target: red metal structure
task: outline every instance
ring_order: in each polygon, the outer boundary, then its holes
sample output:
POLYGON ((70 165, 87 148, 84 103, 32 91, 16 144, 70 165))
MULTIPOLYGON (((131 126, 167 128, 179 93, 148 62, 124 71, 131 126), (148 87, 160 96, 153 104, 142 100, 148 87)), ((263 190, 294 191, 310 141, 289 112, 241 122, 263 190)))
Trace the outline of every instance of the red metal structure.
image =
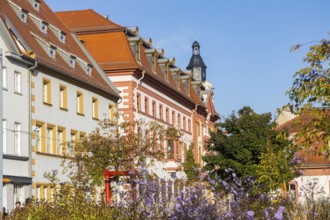
POLYGON ((129 171, 114 171, 104 170, 105 184, 106 200, 106 204, 108 204, 108 206, 111 202, 111 179, 112 179, 118 176, 130 176, 129 171))

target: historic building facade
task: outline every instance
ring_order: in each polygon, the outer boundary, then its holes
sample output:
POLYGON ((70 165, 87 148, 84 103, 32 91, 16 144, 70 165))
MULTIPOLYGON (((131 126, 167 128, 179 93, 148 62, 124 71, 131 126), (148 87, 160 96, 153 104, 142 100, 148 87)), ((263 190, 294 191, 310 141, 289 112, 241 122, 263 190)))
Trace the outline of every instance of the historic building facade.
POLYGON ((208 135, 208 130, 215 130, 215 122, 219 118, 214 110, 212 84, 206 80, 206 67, 199 53, 200 46, 196 40, 193 45, 193 55, 186 71, 175 65, 175 59, 166 57, 163 49, 153 48, 151 39, 140 37, 138 27, 127 28, 113 22, 92 10, 82 10, 78 11, 58 12, 56 14, 68 28, 76 33, 79 38, 117 88, 121 91, 122 101, 118 107, 119 112, 125 115, 127 120, 142 120, 146 122, 154 121, 167 127, 175 127, 183 133, 182 137, 176 144, 165 140, 162 144, 165 150, 165 157, 157 171, 158 175, 165 177, 180 177, 183 173, 181 168, 185 158, 185 152, 190 146, 194 147, 195 158, 202 166, 202 155, 206 150, 205 145, 208 135))
MULTIPOLYGON (((118 91, 80 42, 61 22, 43 1, 35 0, 22 1, 16 0, 1 0, 1 34, 0 41, 4 56, 3 63, 3 92, 4 96, 3 109, 4 144, 3 151, 4 155, 3 180, 3 200, 4 206, 8 211, 12 210, 16 201, 24 202, 26 198, 31 197, 38 199, 50 199, 55 189, 50 188, 49 180, 44 177, 44 173, 56 169, 61 171, 61 162, 66 152, 67 143, 86 135, 96 128, 99 120, 105 117, 112 118, 120 98, 118 91)), ((69 178, 59 172, 60 181, 64 181, 69 178)))
MULTIPOLYGON (((301 175, 290 182, 288 191, 295 197, 297 201, 304 201, 305 194, 310 186, 315 185, 314 190, 315 198, 322 196, 330 197, 330 160, 324 155, 318 153, 316 149, 320 149, 323 145, 322 142, 315 141, 314 145, 306 149, 302 149, 298 152, 297 156, 302 162, 300 169, 301 171, 301 175)), ((278 130, 285 130, 289 132, 291 139, 300 132, 302 128, 301 123, 307 124, 312 122, 312 116, 304 114, 301 115, 293 113, 293 109, 288 105, 282 108, 282 110, 276 120, 278 124, 278 130)), ((309 193, 313 193, 310 188, 309 193)))

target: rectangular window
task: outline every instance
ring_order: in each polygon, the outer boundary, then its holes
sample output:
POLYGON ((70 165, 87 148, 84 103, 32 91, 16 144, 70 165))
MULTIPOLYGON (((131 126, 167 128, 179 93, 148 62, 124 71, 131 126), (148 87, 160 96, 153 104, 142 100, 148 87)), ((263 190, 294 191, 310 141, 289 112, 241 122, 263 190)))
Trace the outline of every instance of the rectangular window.
POLYGON ((17 93, 21 94, 22 90, 21 86, 22 86, 21 80, 22 81, 21 77, 22 77, 20 72, 16 71, 14 73, 14 89, 15 93, 17 93))
POLYGON ((16 122, 15 121, 14 128, 14 154, 16 155, 20 155, 21 153, 21 124, 16 122))
POLYGON ((37 152, 45 152, 46 138, 46 126, 45 124, 41 122, 37 122, 37 124, 35 130, 36 136, 36 140, 37 152))
POLYGON ((48 188, 49 187, 45 186, 43 188, 43 198, 44 200, 48 200, 48 188))
POLYGON ((78 132, 74 130, 71 130, 71 136, 70 134, 71 138, 71 142, 74 142, 78 140, 78 135, 77 137, 78 133, 78 132))
POLYGON ((183 116, 183 130, 186 131, 187 130, 186 127, 186 118, 187 117, 183 116))
POLYGON ((175 113, 176 112, 172 111, 172 123, 171 121, 172 125, 174 125, 175 121, 175 113))
POLYGON ((167 118, 165 119, 168 124, 169 122, 169 108, 166 108, 166 116, 165 117, 167 118))
POLYGON ((67 110, 67 88, 65 86, 61 85, 60 86, 59 100, 60 108, 61 109, 67 110))
POLYGON ((7 142, 7 123, 6 119, 3 119, 3 153, 6 154, 7 142))
POLYGON ((167 143, 167 158, 169 159, 173 159, 174 157, 174 144, 172 140, 168 140, 167 143))
POLYGON ((177 122, 178 126, 179 131, 181 128, 181 116, 182 115, 178 114, 177 122))
POLYGON ((83 115, 83 108, 84 110, 83 105, 83 93, 79 92, 77 92, 76 101, 76 109, 77 113, 83 115))
POLYGON ((44 79, 43 80, 43 103, 45 104, 49 104, 50 106, 51 102, 51 85, 50 80, 44 79))
MULTIPOLYGON (((75 130, 71 130, 70 133, 70 139, 71 145, 72 145, 76 144, 74 143, 78 141, 78 132, 75 130)), ((74 156, 74 150, 72 147, 71 149, 67 149, 66 154, 70 156, 74 156)))
POLYGON ((156 102, 154 101, 152 101, 152 116, 155 117, 156 117, 156 102))
POLYGON ((37 202, 39 200, 41 200, 41 187, 39 186, 37 186, 36 191, 36 198, 37 202))
POLYGON ((57 133, 57 145, 56 154, 59 155, 64 155, 65 150, 66 146, 65 144, 66 142, 66 135, 65 128, 59 127, 58 126, 57 133))
POLYGON ((137 110, 140 111, 141 111, 141 96, 138 92, 137 97, 137 110))
POLYGON ((54 139, 53 132, 53 127, 51 127, 47 126, 46 137, 46 153, 52 154, 53 152, 53 143, 54 139))
POLYGON ((146 96, 144 101, 145 103, 144 102, 145 106, 144 105, 145 108, 145 113, 148 114, 149 112, 149 101, 147 97, 146 96))
POLYGON ((7 68, 5 67, 3 67, 2 73, 3 87, 5 89, 7 89, 7 68))
POLYGON ((115 106, 114 106, 110 104, 109 103, 109 107, 108 116, 110 121, 113 122, 114 122, 115 116, 115 106))
POLYGON ((92 115, 93 119, 98 119, 98 99, 96 98, 92 98, 92 115))
POLYGON ((19 201, 19 202, 23 203, 24 202, 23 200, 24 190, 23 185, 19 184, 14 184, 14 204, 19 201))
POLYGON ((163 107, 160 103, 159 108, 159 116, 160 120, 163 120, 163 107))
POLYGON ((188 119, 188 132, 191 132, 191 121, 192 120, 188 119))

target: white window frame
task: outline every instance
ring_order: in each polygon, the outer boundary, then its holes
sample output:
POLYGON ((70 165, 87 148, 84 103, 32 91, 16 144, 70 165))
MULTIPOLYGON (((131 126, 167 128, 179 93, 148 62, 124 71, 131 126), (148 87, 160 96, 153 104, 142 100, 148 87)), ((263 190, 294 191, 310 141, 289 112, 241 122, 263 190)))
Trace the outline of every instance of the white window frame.
POLYGON ((51 154, 52 154, 53 144, 53 129, 55 128, 47 127, 46 134, 46 153, 51 154))
POLYGON ((22 205, 24 201, 23 200, 24 190, 24 186, 20 184, 14 184, 14 204, 19 201, 21 202, 22 205))
POLYGON ((47 23, 43 22, 41 22, 40 27, 41 32, 45 34, 47 34, 48 27, 46 26, 48 26, 47 23))
POLYGON ((22 143, 21 138, 21 123, 17 122, 15 122, 14 125, 14 154, 17 155, 21 155, 21 141, 22 143))
POLYGON ((61 43, 65 43, 66 37, 64 33, 60 32, 59 37, 59 39, 61 43))
POLYGON ((21 94, 22 92, 22 75, 19 71, 15 71, 14 74, 14 89, 15 93, 21 94))
POLYGON ((42 135, 41 137, 42 130, 41 126, 37 125, 36 124, 36 129, 35 129, 37 141, 37 152, 42 152, 42 135))
POLYGON ((62 144, 63 140, 63 132, 65 131, 61 130, 58 130, 57 133, 57 152, 55 152, 59 155, 62 155, 63 143, 62 144))
POLYGON ((25 11, 21 10, 20 14, 20 18, 22 22, 26 23, 27 21, 27 13, 25 11))
POLYGON ((40 9, 40 3, 38 1, 34 1, 33 4, 33 8, 37 11, 41 10, 40 9))

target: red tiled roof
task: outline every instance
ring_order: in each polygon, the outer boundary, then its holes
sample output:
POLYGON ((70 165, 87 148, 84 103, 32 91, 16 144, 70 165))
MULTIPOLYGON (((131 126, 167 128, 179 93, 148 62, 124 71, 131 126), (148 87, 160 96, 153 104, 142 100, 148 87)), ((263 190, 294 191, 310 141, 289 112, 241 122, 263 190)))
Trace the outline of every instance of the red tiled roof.
POLYGON ((123 71, 131 68, 145 70, 147 75, 163 84, 180 94, 192 103, 197 103, 195 101, 185 90, 181 81, 178 87, 170 72, 168 74, 168 80, 166 80, 158 65, 157 65, 155 70, 152 69, 145 53, 145 47, 141 44, 141 58, 140 60, 141 64, 137 63, 130 47, 127 39, 123 37, 125 34, 125 28, 110 21, 92 10, 79 10, 81 11, 59 12, 55 13, 65 24, 69 29, 78 31, 79 38, 85 42, 84 44, 99 64, 104 70, 117 71, 123 71), (87 16, 88 18, 88 25, 86 26, 82 26, 87 16), (101 29, 96 29, 101 26, 105 28, 101 29), (108 27, 107 31, 104 30, 108 27))
POLYGON ((113 22, 109 20, 105 17, 97 13, 93 10, 92 9, 88 9, 86 10, 81 10, 69 11, 57 12, 55 13, 62 22, 70 29, 74 32, 93 31, 99 30, 120 29, 124 29, 124 27, 113 22))
MULTIPOLYGON (((325 156, 320 154, 319 150, 323 145, 323 141, 319 142, 316 140, 313 147, 312 145, 310 149, 303 149, 298 152, 298 157, 302 159, 303 161, 304 166, 308 167, 315 166, 330 166, 330 160, 325 156)), ((301 130, 304 124, 308 124, 312 122, 312 121, 315 116, 314 116, 310 114, 303 114, 293 119, 288 121, 281 125, 277 127, 277 130, 286 130, 291 134, 295 134, 301 130)), ((303 137, 302 139, 299 141, 303 141, 303 137)))
POLYGON ((83 35, 79 35, 79 38, 85 42, 84 45, 88 51, 92 54, 94 58, 103 69, 104 70, 112 70, 125 69, 138 68, 138 64, 136 63, 135 59, 132 54, 129 45, 122 42, 126 42, 126 38, 124 32, 108 32, 110 33, 95 34, 83 35))
MULTIPOLYGON (((52 45, 62 50, 71 55, 73 55, 82 60, 88 64, 93 65, 92 61, 79 45, 70 32, 56 16, 43 0, 40 1, 40 11, 35 10, 29 2, 24 0, 0 0, 0 10, 5 16, 4 22, 6 23, 8 28, 14 28, 16 33, 18 33, 29 48, 31 50, 36 53, 36 59, 40 66, 45 66, 46 68, 61 72, 62 74, 93 87, 103 93, 107 94, 116 99, 120 98, 117 91, 102 74, 105 74, 101 71, 100 73, 95 67, 92 67, 92 73, 90 77, 78 64, 73 68, 71 68, 68 62, 62 59, 62 58, 58 53, 55 58, 51 58, 42 46, 38 42, 37 38, 38 38, 47 45, 52 45), (38 25, 33 20, 32 16, 49 24, 47 34, 43 33, 38 25), (23 9, 29 13, 26 23, 22 22, 19 16, 14 10, 19 11, 16 6, 23 9), (60 42, 59 37, 51 30, 51 26, 55 27, 66 34, 65 43, 60 42)), ((21 48, 23 54, 27 53, 21 48)))

